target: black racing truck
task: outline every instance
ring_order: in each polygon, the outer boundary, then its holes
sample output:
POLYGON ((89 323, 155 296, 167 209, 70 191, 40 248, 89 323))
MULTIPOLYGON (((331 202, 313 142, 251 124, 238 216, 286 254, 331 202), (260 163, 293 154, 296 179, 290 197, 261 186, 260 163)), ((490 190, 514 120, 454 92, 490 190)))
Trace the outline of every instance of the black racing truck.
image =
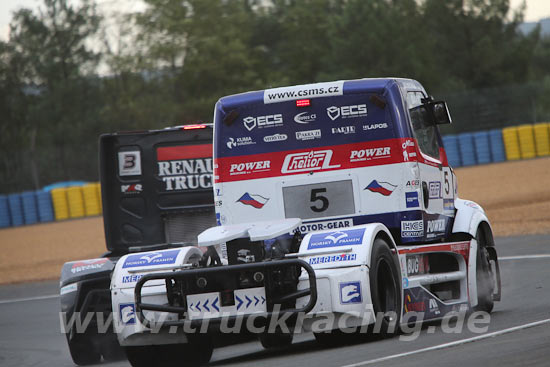
MULTIPOLYGON (((119 345, 113 329, 110 285, 112 272, 118 259, 125 254, 159 250, 197 244, 197 235, 205 229, 216 225, 212 184, 212 125, 199 124, 136 132, 120 132, 101 135, 99 142, 99 164, 105 237, 107 252, 98 258, 68 262, 63 265, 60 282, 61 315, 71 356, 76 365, 84 365, 125 358, 124 351, 119 345)), ((137 279, 126 279, 131 283, 137 279)))

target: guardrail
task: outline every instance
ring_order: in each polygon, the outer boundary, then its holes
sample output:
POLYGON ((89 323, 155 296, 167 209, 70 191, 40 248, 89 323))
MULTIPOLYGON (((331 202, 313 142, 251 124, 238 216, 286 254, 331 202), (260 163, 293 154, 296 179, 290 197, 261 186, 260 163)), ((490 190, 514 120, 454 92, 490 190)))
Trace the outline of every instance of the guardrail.
POLYGON ((474 165, 516 160, 547 156, 550 156, 550 123, 537 123, 484 131, 443 136, 443 142, 449 163, 453 167, 470 166, 474 165))
POLYGON ((0 228, 13 227, 38 223, 101 215, 102 214, 101 195, 100 183, 96 182, 76 186, 60 187, 49 190, 28 191, 6 195, 0 195, 0 228))

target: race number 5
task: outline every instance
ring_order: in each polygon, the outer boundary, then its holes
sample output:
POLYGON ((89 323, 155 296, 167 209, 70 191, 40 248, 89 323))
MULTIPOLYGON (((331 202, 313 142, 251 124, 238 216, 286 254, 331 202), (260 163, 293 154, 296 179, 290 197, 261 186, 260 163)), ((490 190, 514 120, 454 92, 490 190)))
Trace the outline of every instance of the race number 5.
POLYGON ((328 192, 326 188, 316 188, 311 190, 310 202, 316 204, 310 206, 311 210, 318 213, 327 210, 329 206, 329 201, 327 197, 320 194, 328 192))

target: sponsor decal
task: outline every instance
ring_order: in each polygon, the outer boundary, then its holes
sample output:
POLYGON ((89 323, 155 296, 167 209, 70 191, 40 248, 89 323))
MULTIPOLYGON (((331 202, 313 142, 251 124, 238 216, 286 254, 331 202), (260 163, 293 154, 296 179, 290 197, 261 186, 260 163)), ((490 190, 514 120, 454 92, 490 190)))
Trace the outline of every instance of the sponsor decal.
POLYGON ((332 134, 343 134, 345 135, 350 134, 354 134, 355 132, 355 126, 343 126, 341 127, 335 127, 330 130, 332 130, 332 134))
POLYGON ((264 104, 276 103, 303 98, 309 98, 333 96, 343 95, 343 81, 332 82, 320 83, 296 86, 268 89, 264 91, 264 104))
POLYGON ((236 138, 230 137, 226 144, 229 149, 233 149, 235 147, 243 146, 248 145, 252 145, 256 144, 250 136, 246 136, 248 137, 240 137, 236 138))
POLYGON ((373 124, 363 125, 363 130, 366 131, 379 129, 383 129, 388 128, 388 124, 386 123, 375 123, 373 124))
POLYGON ((285 134, 273 134, 275 135, 264 136, 263 141, 267 143, 272 142, 276 142, 283 141, 287 140, 288 136, 285 134))
POLYGON ((357 150, 352 150, 350 156, 350 162, 365 161, 375 159, 387 158, 391 156, 391 147, 381 147, 379 148, 372 148, 357 150))
POLYGON ((133 283, 139 281, 143 275, 143 274, 139 275, 129 275, 123 276, 122 281, 122 283, 133 283))
POLYGON ((340 304, 353 304, 362 303, 361 286, 360 281, 355 281, 351 282, 347 282, 339 283, 340 295, 340 304))
POLYGON ((294 120, 296 123, 305 124, 316 121, 316 114, 314 113, 303 112, 294 116, 294 120))
POLYGON ((360 229, 353 229, 338 231, 327 234, 314 234, 312 235, 308 244, 308 249, 328 248, 335 247, 351 245, 361 245, 363 241, 364 231, 365 233, 364 227, 360 229))
POLYGON ((129 185, 121 185, 121 192, 124 193, 138 193, 143 191, 143 189, 142 184, 133 184, 129 185))
POLYGON ((437 199, 441 198, 441 182, 437 181, 433 181, 428 183, 429 193, 429 198, 432 199, 437 199))
POLYGON ((153 266, 173 264, 175 263, 180 250, 166 250, 168 251, 151 252, 153 253, 129 255, 126 259, 123 268, 128 268, 144 266, 153 266))
POLYGON ((422 220, 414 220, 412 221, 401 221, 401 237, 406 238, 408 238, 423 237, 424 233, 424 224, 422 220))
POLYGON ((426 306, 424 301, 414 302, 413 303, 410 294, 405 295, 405 305, 404 303, 405 312, 413 312, 411 311, 418 312, 422 312, 426 311, 426 306))
POLYGON ((317 265, 321 264, 338 262, 351 261, 355 261, 356 259, 356 254, 350 253, 352 254, 331 255, 314 257, 309 259, 309 264, 312 265, 317 265))
POLYGON ((132 303, 126 303, 122 304, 119 304, 119 313, 121 321, 123 325, 131 325, 136 323, 135 310, 135 305, 132 303))
POLYGON ((78 288, 78 287, 77 283, 72 283, 61 288, 60 291, 60 296, 62 296, 69 293, 75 292, 78 288))
POLYGON ((410 158, 416 157, 416 152, 409 152, 408 148, 410 147, 414 147, 415 145, 414 141, 409 139, 402 143, 403 153, 404 162, 409 161, 410 158))
POLYGON ((302 131, 298 131, 294 134, 296 134, 296 139, 299 140, 312 140, 317 138, 321 138, 321 132, 320 128, 315 130, 302 131))
POLYGON ((414 147, 415 145, 414 141, 409 139, 405 140, 402 144, 402 148, 404 149, 407 149, 409 147, 414 147))
POLYGON ((440 312, 438 304, 436 300, 432 298, 430 299, 429 300, 429 311, 435 313, 436 315, 440 314, 440 312))
POLYGON ((421 274, 425 274, 429 272, 429 261, 427 255, 412 255, 407 257, 407 274, 408 276, 421 274))
POLYGON ((335 168, 339 168, 341 165, 329 165, 333 154, 333 150, 321 150, 319 151, 314 151, 299 153, 288 154, 285 158, 281 170, 282 174, 300 172, 305 172, 335 168))
MULTIPOLYGON (((350 227, 353 225, 353 221, 350 219, 346 219, 344 220, 337 220, 325 221, 308 223, 304 223, 297 229, 303 234, 313 231, 329 230, 350 227)), ((289 233, 292 234, 294 233, 289 233)))
POLYGON ((420 180, 409 180, 411 181, 407 181, 406 186, 408 188, 416 188, 420 187, 420 180))
POLYGON ((242 204, 251 206, 257 209, 261 209, 269 200, 269 198, 266 198, 260 195, 254 194, 250 194, 247 192, 241 196, 237 201, 238 202, 242 203, 242 204))
POLYGON ((445 223, 446 223, 445 219, 439 219, 435 220, 431 220, 427 222, 427 232, 429 233, 444 232, 445 230, 445 223))
POLYGON ((409 287, 409 279, 407 277, 403 277, 403 281, 402 286, 403 284, 403 289, 405 289, 409 287))
POLYGON ((397 186, 387 182, 382 182, 384 181, 378 182, 377 180, 373 180, 368 186, 366 186, 364 190, 369 190, 369 191, 381 194, 384 196, 390 196, 397 187, 397 186))
POLYGON ((230 169, 230 175, 237 175, 254 173, 261 172, 270 171, 271 162, 267 160, 263 161, 257 161, 253 162, 239 163, 231 164, 230 169))
POLYGON ((474 209, 481 210, 481 207, 477 204, 474 202, 470 201, 466 201, 465 200, 464 205, 474 209))
POLYGON ((101 259, 96 259, 86 260, 74 262, 71 268, 71 272, 74 274, 79 273, 83 271, 94 270, 101 269, 108 260, 109 259, 103 258, 101 259))
POLYGON ((157 148, 157 156, 158 176, 164 182, 164 191, 194 190, 199 189, 208 189, 212 187, 213 160, 209 157, 212 153, 212 144, 164 147, 157 148))
POLYGON ((409 208, 416 208, 420 206, 418 196, 418 192, 414 191, 416 192, 407 192, 405 193, 406 201, 406 207, 409 208))
POLYGON ((358 105, 350 105, 338 107, 336 106, 332 106, 327 108, 327 114, 332 121, 336 120, 340 117, 342 118, 346 118, 363 117, 367 116, 367 108, 366 104, 362 104, 358 105))
POLYGON ((282 114, 276 114, 272 115, 259 116, 255 117, 249 116, 243 119, 243 123, 245 127, 248 131, 252 131, 255 127, 262 128, 283 126, 283 121, 282 114))
POLYGON ((444 199, 443 202, 444 207, 444 211, 454 211, 454 200, 452 199, 444 199))
POLYGON ((119 176, 126 176, 141 175, 141 166, 140 151, 126 151, 124 152, 118 152, 119 176))

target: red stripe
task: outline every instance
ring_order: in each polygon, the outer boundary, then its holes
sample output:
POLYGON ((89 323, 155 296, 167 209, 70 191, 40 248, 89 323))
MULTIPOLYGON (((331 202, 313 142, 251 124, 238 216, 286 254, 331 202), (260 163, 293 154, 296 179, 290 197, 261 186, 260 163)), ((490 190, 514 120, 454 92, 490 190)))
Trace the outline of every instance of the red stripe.
POLYGON ((402 143, 406 140, 412 140, 399 138, 367 142, 347 144, 315 148, 258 154, 230 157, 221 157, 216 160, 218 167, 214 172, 219 178, 216 182, 225 182, 284 176, 296 174, 307 173, 307 171, 282 173, 284 159, 290 154, 316 152, 329 150, 333 153, 330 161, 326 164, 329 168, 314 170, 315 172, 347 169, 390 164, 404 162, 402 143), (390 155, 374 155, 367 158, 364 150, 390 148, 390 155))
POLYGON ((428 252, 439 252, 443 251, 454 252, 458 252, 462 250, 455 249, 461 247, 469 249, 470 242, 465 241, 463 242, 457 242, 441 244, 427 245, 410 248, 406 248, 398 249, 399 254, 417 253, 428 252))
POLYGON ((176 160, 180 160, 193 158, 197 158, 212 157, 212 144, 202 144, 200 145, 187 145, 167 147, 161 147, 157 148, 157 161, 176 160))

